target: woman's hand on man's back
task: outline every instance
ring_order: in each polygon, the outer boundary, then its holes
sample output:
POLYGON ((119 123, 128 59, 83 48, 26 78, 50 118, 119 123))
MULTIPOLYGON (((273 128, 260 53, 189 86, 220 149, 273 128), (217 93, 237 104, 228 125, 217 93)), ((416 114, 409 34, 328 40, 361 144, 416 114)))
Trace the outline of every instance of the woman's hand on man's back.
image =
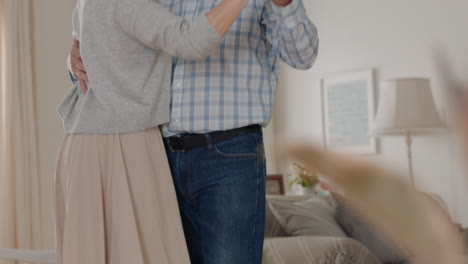
POLYGON ((80 44, 79 40, 74 39, 70 54, 70 62, 71 70, 73 75, 78 81, 83 92, 86 93, 88 89, 87 84, 89 81, 80 53, 80 44))

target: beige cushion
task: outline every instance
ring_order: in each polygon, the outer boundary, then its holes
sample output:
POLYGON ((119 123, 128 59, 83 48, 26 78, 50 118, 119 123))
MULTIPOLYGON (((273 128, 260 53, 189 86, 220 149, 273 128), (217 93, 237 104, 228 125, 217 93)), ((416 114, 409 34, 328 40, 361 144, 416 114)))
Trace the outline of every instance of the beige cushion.
MULTIPOLYGON (((273 237, 284 237, 288 235, 271 211, 270 207, 267 204, 266 209, 266 217, 265 236, 266 238, 273 237)), ((267 201, 282 201, 297 202, 306 200, 312 198, 309 196, 285 195, 267 195, 267 201)), ((335 206, 335 199, 331 196, 321 196, 320 198, 325 201, 333 207, 335 206)))
POLYGON ((346 237, 345 233, 338 224, 335 219, 335 209, 322 199, 320 198, 311 198, 304 201, 296 202, 273 200, 268 200, 268 205, 281 226, 288 235, 295 236, 323 236, 346 237))
MULTIPOLYGON (((281 226, 276 218, 271 211, 270 207, 267 204, 266 209, 266 217, 265 232, 265 236, 266 238, 271 237, 283 237, 288 236, 288 235, 285 230, 281 226)), ((267 195, 267 201, 287 201, 294 202, 306 200, 310 197, 304 196, 296 196, 274 195, 267 195)))

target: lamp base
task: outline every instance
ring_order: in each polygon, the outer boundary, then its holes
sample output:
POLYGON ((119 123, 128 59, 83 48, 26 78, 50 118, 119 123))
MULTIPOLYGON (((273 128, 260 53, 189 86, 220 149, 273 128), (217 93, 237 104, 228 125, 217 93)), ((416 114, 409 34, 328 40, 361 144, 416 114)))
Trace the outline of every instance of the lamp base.
POLYGON ((406 135, 407 154, 408 159, 408 163, 410 178, 411 185, 414 187, 415 185, 414 173, 413 169, 412 158, 412 137, 411 132, 407 132, 406 135))

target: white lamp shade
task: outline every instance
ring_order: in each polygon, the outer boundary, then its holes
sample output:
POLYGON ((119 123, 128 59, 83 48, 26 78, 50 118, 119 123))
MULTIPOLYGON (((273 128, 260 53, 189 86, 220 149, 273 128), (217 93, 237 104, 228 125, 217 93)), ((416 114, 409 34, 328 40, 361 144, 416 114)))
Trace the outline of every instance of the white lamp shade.
POLYGON ((398 79, 388 80, 381 82, 379 106, 373 128, 374 135, 381 136, 401 135, 409 133, 414 134, 423 134, 432 133, 443 130, 445 126, 441 120, 436 108, 432 95, 430 84, 430 80, 419 78, 407 78, 405 79, 398 79))

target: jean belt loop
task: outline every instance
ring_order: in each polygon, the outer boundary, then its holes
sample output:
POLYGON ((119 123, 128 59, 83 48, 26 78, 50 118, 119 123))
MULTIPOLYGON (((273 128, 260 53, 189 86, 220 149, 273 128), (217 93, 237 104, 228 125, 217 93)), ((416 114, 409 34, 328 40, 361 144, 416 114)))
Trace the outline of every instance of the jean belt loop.
POLYGON ((166 146, 169 150, 169 151, 174 152, 175 152, 175 151, 172 146, 171 143, 170 139, 171 138, 167 137, 163 139, 165 140, 164 141, 166 146))
POLYGON ((213 147, 211 135, 210 133, 206 133, 205 135, 204 133, 208 149, 212 149, 213 147))

